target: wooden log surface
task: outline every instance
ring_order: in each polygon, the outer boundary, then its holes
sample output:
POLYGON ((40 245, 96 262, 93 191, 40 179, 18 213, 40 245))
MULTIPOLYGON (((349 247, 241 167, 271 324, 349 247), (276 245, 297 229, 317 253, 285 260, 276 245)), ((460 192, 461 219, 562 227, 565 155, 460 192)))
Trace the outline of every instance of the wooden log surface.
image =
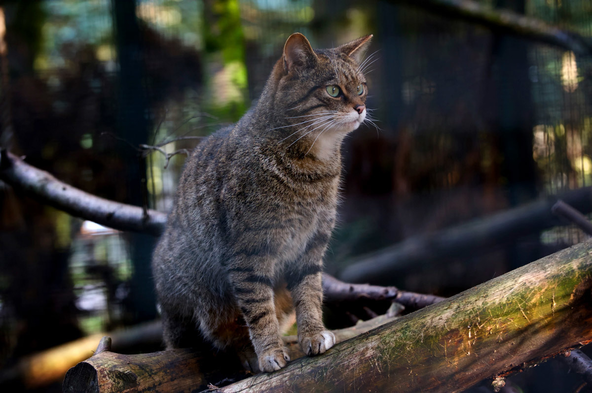
POLYGON ((473 288, 451 298, 418 311, 336 346, 320 357, 301 359, 274 373, 258 375, 219 389, 218 392, 284 392, 295 391, 318 392, 377 391, 414 392, 424 391, 459 392, 486 378, 510 372, 536 359, 561 352, 568 348, 588 343, 592 338, 592 242, 588 241, 544 258, 473 288))
MULTIPOLYGON (((138 392, 149 391, 163 391, 180 392, 207 389, 208 384, 215 384, 229 376, 245 377, 234 364, 228 364, 228 358, 207 357, 203 358, 190 350, 179 349, 146 354, 125 355, 107 351, 100 352, 70 369, 66 375, 63 386, 63 392, 93 392, 110 393, 130 391, 138 392)), ((368 321, 362 322, 353 327, 333 331, 337 342, 342 342, 392 321, 393 317, 383 315, 368 321)), ((284 341, 288 349, 289 356, 294 360, 305 356, 297 342, 297 336, 285 336, 284 341)), ((115 338, 112 344, 117 344, 115 338)))
MULTIPOLYGON (((0 371, 0 392, 6 384, 18 380, 30 388, 43 386, 61 379, 69 369, 90 356, 95 348, 98 339, 106 335, 112 337, 114 343, 111 347, 111 351, 128 353, 140 347, 158 348, 162 342, 162 327, 160 321, 154 321, 107 333, 99 333, 34 354, 22 358, 15 366, 0 371)), ((431 295, 426 295, 403 291, 393 287, 381 287, 362 284, 352 284, 344 283, 326 274, 323 274, 323 288, 325 296, 324 303, 330 308, 334 304, 353 304, 357 301, 362 301, 371 308, 374 302, 393 301, 403 305, 407 310, 415 310, 444 299, 431 295)), ((359 333, 362 324, 353 330, 359 333)), ((342 337, 350 330, 346 330, 340 333, 342 337)))

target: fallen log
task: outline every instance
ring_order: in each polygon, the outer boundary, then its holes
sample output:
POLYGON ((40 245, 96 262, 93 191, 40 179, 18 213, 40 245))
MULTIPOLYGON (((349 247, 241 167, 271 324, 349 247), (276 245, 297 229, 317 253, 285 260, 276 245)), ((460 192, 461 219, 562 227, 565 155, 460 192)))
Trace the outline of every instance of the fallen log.
MULTIPOLYGON (((106 335, 112 337, 113 341, 112 350, 116 352, 123 352, 128 353, 139 347, 155 348, 162 344, 162 327, 160 321, 154 321, 126 329, 107 333, 99 333, 38 353, 24 357, 13 367, 0 371, 0 390, 8 384, 20 380, 26 387, 33 388, 43 386, 61 379, 69 369, 92 354, 98 339, 106 335)), ((342 282, 327 274, 323 274, 324 304, 330 307, 334 304, 351 304, 361 300, 370 308, 377 302, 397 302, 410 311, 418 309, 442 300, 443 298, 431 295, 425 295, 400 290, 395 287, 383 287, 360 284, 350 284, 342 282)), ((351 331, 359 333, 361 328, 367 325, 363 324, 356 327, 351 331)), ((343 337, 350 330, 345 330, 340 333, 343 337)))
MULTIPOLYGON (((407 239, 393 246, 359 258, 351 262, 337 277, 346 282, 370 282, 376 284, 388 284, 405 270, 410 268, 417 269, 423 266, 441 263, 451 258, 482 254, 488 249, 505 244, 522 236, 538 233, 546 229, 565 224, 550 211, 559 197, 550 196, 541 200, 487 217, 474 220, 461 225, 436 232, 407 239)), ((592 187, 586 187, 560 194, 559 198, 583 213, 592 213, 592 187)))
MULTIPOLYGON (((246 374, 239 369, 239 364, 232 364, 232 359, 222 356, 210 356, 204 357, 188 349, 181 349, 134 355, 124 355, 111 352, 103 338, 95 355, 69 370, 64 380, 63 392, 111 392, 132 391, 136 392, 151 391, 169 391, 173 392, 198 391, 232 378, 245 378, 246 374)), ((361 322, 353 327, 334 331, 337 342, 342 342, 385 324, 394 319, 388 316, 380 316, 369 321, 361 322)), ((296 335, 283 337, 292 361, 305 356, 298 344, 296 335)))
MULTIPOLYGON (((342 342, 321 356, 292 361, 286 368, 270 374, 261 374, 215 390, 221 392, 283 392, 288 390, 316 392, 369 391, 393 391, 402 392, 435 391, 460 392, 489 377, 506 375, 531 363, 592 341, 592 240, 551 255, 440 302, 342 342)), ((114 390, 100 390, 104 375, 126 378, 129 388, 139 392, 151 389, 166 391, 168 386, 159 384, 158 374, 142 374, 142 354, 123 358, 112 355, 102 362, 102 353, 80 364, 70 371, 63 391, 109 392, 114 390)), ((197 377, 183 388, 176 385, 177 391, 194 391, 199 384, 216 383, 203 378, 203 373, 188 366, 187 373, 197 377)), ((184 352, 166 351, 150 355, 168 364, 177 360, 188 361, 184 352)), ((175 368, 175 372, 184 372, 184 366, 175 368)))
POLYGON ((592 340, 592 242, 588 241, 544 258, 473 288, 442 302, 433 305, 336 346, 321 357, 304 358, 292 363, 286 368, 270 374, 262 374, 216 390, 220 392, 273 392, 296 391, 318 392, 375 391, 416 392, 420 391, 459 392, 488 377, 505 375, 523 367, 536 359, 562 353, 567 348, 579 346, 592 340))

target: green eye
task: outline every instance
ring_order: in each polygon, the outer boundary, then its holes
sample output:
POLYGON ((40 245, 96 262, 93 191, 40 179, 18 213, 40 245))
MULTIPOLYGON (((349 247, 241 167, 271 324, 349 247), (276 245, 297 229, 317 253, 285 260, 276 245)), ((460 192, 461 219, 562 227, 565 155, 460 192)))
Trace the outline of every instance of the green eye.
POLYGON ((362 95, 364 92, 364 86, 360 84, 360 85, 357 86, 357 93, 358 95, 362 95))
POLYGON ((340 89, 338 86, 334 85, 329 85, 331 86, 327 86, 326 90, 329 95, 333 97, 338 97, 340 93, 340 89))

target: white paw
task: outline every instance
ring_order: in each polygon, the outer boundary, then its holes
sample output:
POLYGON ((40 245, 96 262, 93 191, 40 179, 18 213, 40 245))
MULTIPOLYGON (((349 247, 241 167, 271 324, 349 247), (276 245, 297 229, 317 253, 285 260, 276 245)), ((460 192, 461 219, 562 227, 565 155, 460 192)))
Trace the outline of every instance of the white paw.
POLYGON ((266 372, 272 372, 280 369, 286 366, 288 361, 290 360, 285 348, 277 348, 270 350, 263 353, 259 356, 259 367, 261 371, 266 372))
POLYGON ((321 354, 325 352, 332 347, 335 343, 335 337, 333 333, 329 331, 321 331, 321 332, 302 337, 300 340, 301 347, 304 352, 309 356, 321 354))

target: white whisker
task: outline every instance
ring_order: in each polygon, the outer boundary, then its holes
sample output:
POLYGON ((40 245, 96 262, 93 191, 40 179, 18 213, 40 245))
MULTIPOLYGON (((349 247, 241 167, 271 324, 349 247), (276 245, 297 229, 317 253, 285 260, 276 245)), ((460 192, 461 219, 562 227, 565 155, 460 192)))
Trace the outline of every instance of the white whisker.
MULTIPOLYGON (((377 55, 380 50, 377 50, 368 56, 358 67, 356 71, 359 73, 363 73, 363 71, 362 71, 367 64, 377 55)), ((377 57, 374 61, 378 59, 377 57)))
POLYGON ((317 136, 311 145, 308 150, 305 154, 305 156, 309 153, 314 145, 318 139, 322 134, 325 131, 332 126, 334 122, 333 123, 329 123, 317 136))
MULTIPOLYGON (((325 121, 324 123, 307 132, 291 143, 288 147, 290 147, 301 139, 318 129, 326 125, 327 124, 325 121)), ((330 123, 334 120, 329 120, 329 124, 330 123)))
POLYGON ((312 114, 299 116, 287 117, 285 118, 289 119, 306 117, 310 117, 319 115, 328 114, 333 114, 336 112, 334 111, 325 111, 321 112, 317 112, 312 114))
POLYGON ((326 115, 319 118, 311 119, 299 123, 286 125, 284 126, 277 127, 270 129, 270 131, 278 129, 280 129, 295 126, 311 122, 313 122, 322 118, 326 118, 330 116, 328 115, 326 115))
POLYGON ((363 123, 367 123, 366 122, 370 124, 375 128, 377 133, 377 137, 379 137, 379 131, 381 131, 381 128, 374 122, 377 121, 377 120, 368 115, 367 115, 363 123))
MULTIPOLYGON (((280 143, 294 135, 298 133, 299 132, 303 131, 313 126, 319 125, 319 127, 323 126, 327 121, 331 121, 331 119, 322 119, 305 127, 299 129, 281 140, 277 143, 280 143)), ((315 129, 311 130, 314 131, 314 130, 315 129)), ((306 135, 305 133, 304 137, 306 135)), ((295 141, 296 142, 298 139, 295 141)))

